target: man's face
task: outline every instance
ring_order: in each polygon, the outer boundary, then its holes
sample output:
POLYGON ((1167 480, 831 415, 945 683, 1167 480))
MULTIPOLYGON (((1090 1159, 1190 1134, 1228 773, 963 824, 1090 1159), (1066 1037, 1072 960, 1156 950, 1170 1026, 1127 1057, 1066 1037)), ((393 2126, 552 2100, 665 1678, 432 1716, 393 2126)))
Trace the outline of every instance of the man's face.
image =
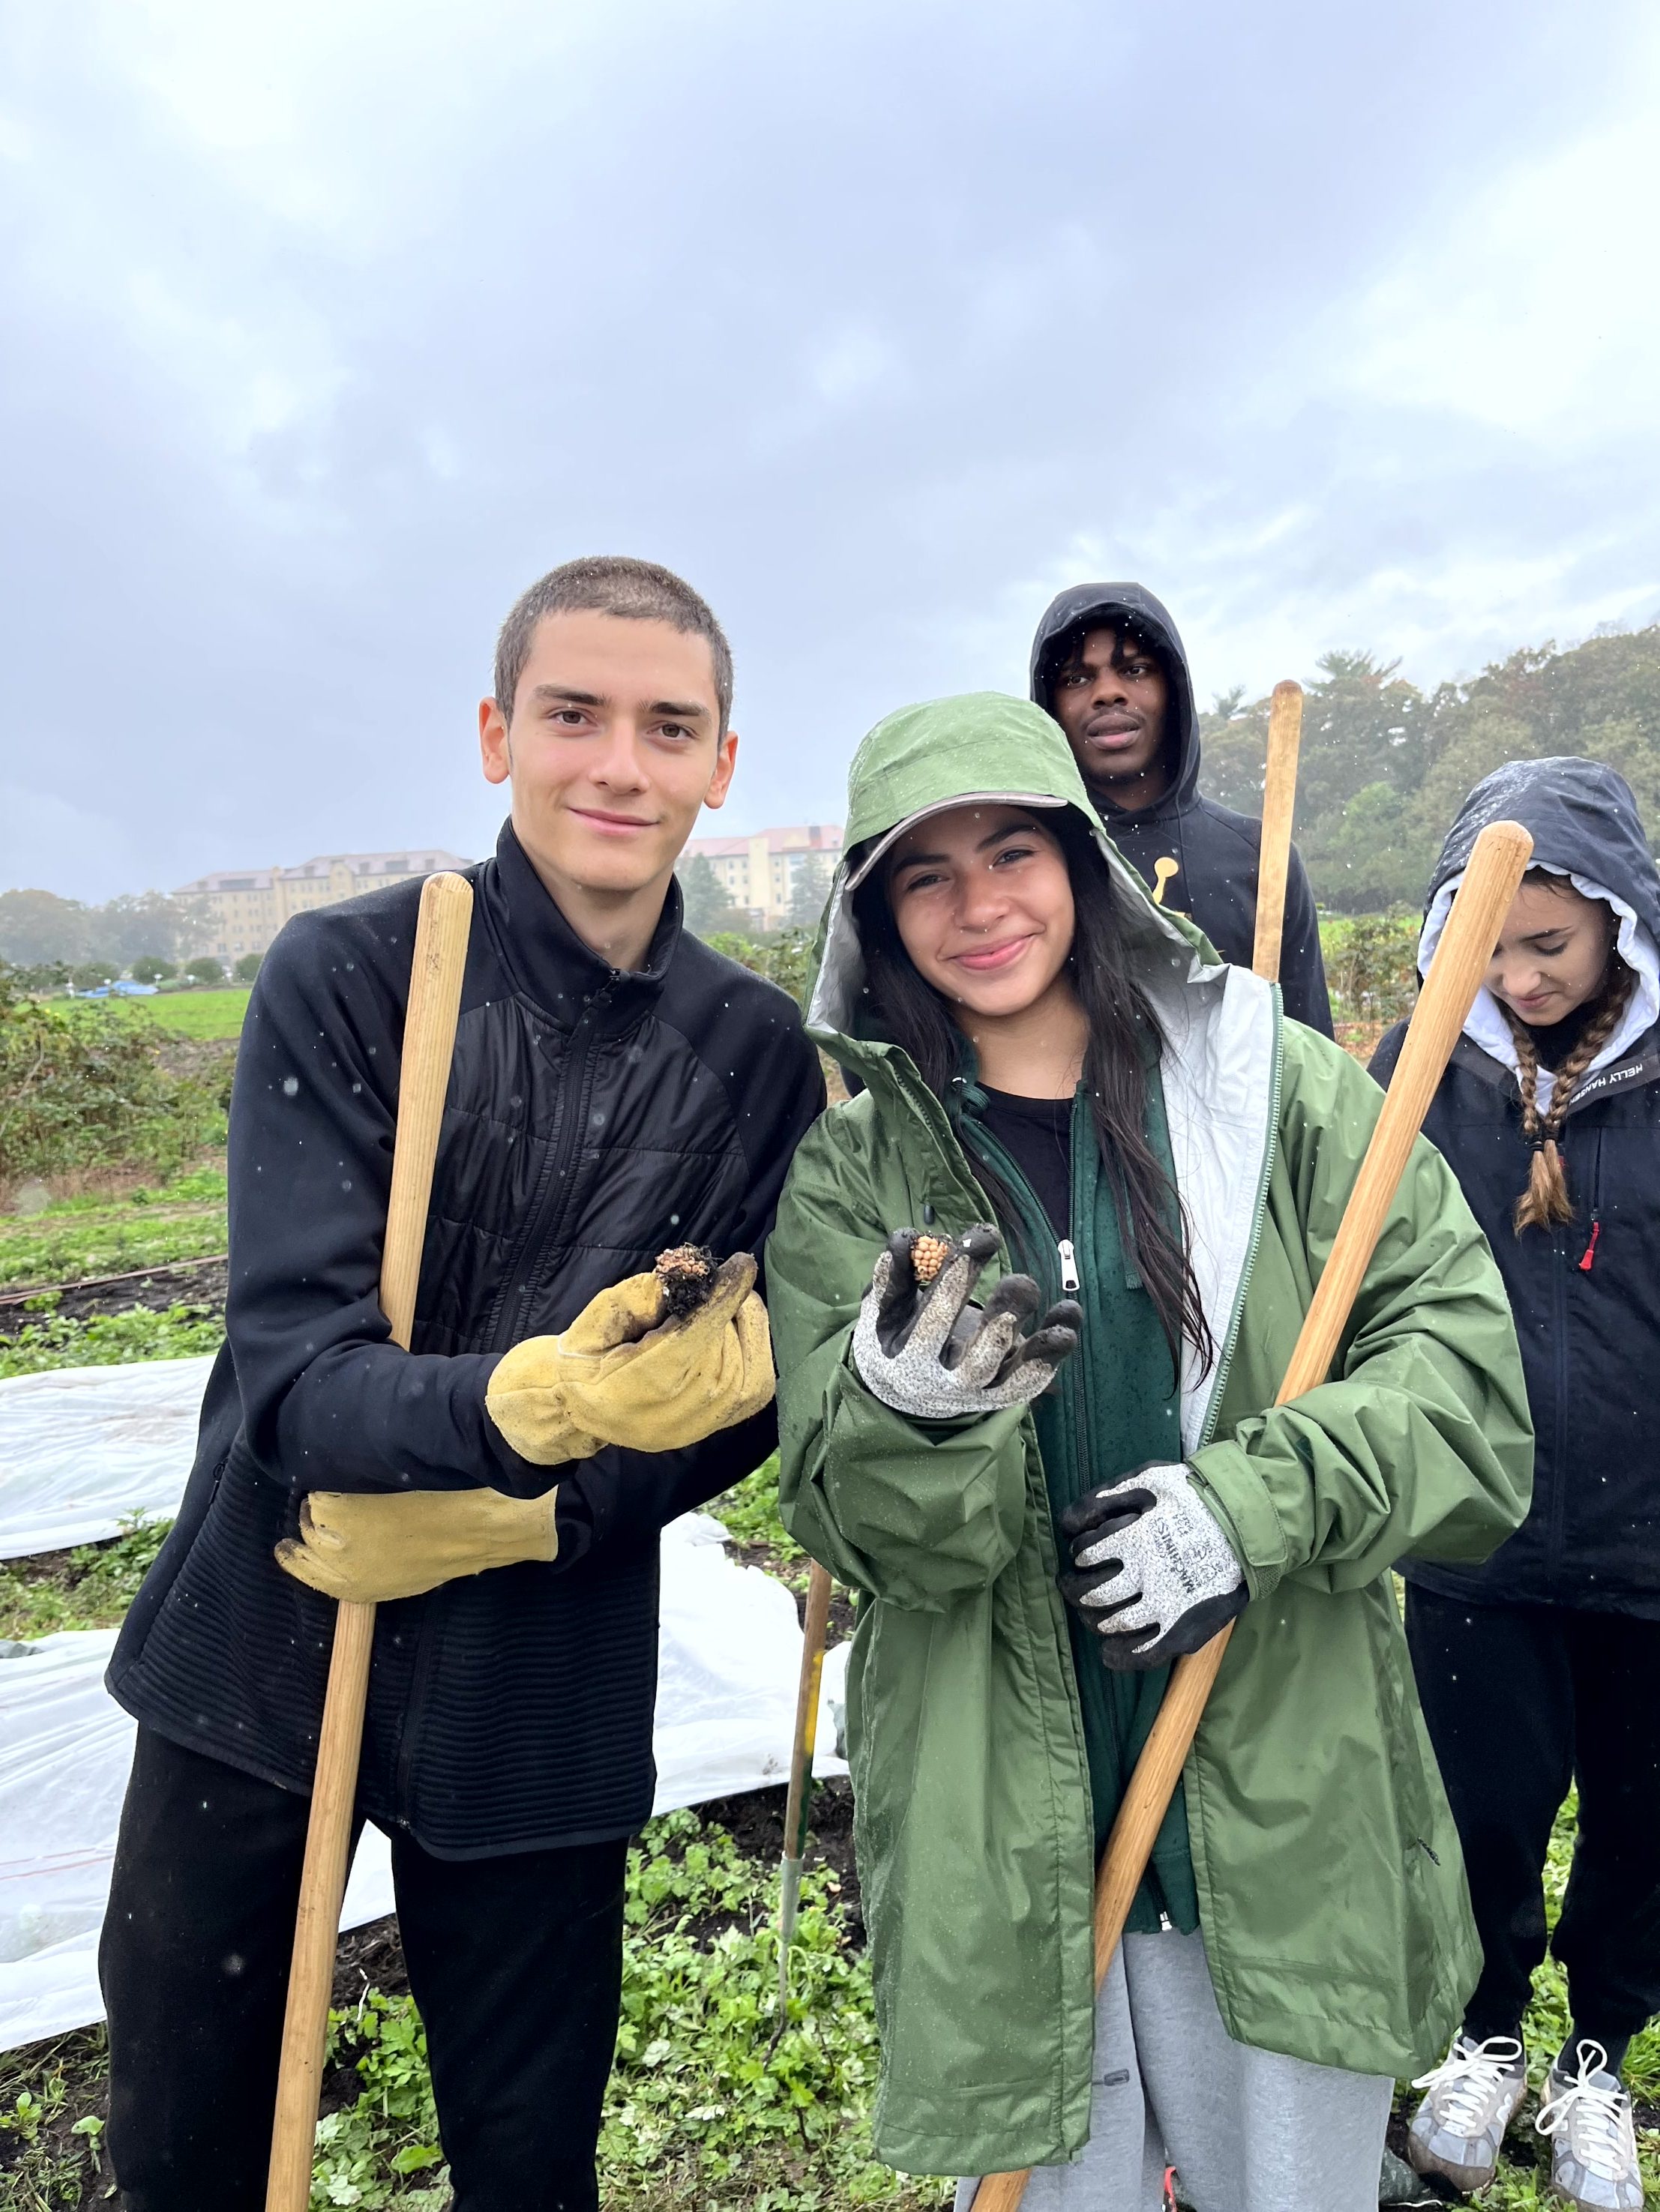
POLYGON ((484 775, 494 784, 511 780, 513 825, 539 872, 590 893, 627 895, 666 880, 702 806, 723 804, 735 763, 736 734, 721 734, 712 657, 707 640, 660 623, 584 611, 545 616, 538 626, 512 702, 481 702, 480 730, 484 775))
POLYGON ((1068 652, 1055 678, 1050 711, 1064 729, 1086 782, 1121 806, 1136 809, 1152 804, 1169 786, 1169 769, 1164 749, 1170 686, 1158 662, 1142 644, 1112 627, 1102 627, 1085 633, 1068 652))

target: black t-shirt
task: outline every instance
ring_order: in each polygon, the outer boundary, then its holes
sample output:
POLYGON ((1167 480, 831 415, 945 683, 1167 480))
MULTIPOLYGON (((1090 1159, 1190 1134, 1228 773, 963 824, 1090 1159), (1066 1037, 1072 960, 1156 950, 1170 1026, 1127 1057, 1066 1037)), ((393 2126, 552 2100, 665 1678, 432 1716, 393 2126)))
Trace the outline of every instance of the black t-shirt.
POLYGON ((1043 1208, 1058 1240, 1070 1237, 1071 1121, 1073 1100, 1023 1097, 982 1087, 986 1102, 981 1118, 994 1139, 1011 1155, 1043 1208))

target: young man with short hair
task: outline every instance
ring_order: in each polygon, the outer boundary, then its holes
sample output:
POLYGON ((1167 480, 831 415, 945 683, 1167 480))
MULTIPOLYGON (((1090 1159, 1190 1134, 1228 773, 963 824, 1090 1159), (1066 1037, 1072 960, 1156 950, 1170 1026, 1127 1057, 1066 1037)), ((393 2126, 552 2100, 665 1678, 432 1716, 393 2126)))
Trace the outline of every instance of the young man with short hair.
POLYGON ((617 2027, 625 1844, 651 1812, 660 1529, 759 1465, 775 1439, 765 1317, 750 1285, 790 1156, 824 1103, 819 1065, 788 998, 684 933, 673 866, 702 806, 723 802, 735 764, 730 652, 709 609, 681 580, 647 562, 574 561, 532 586, 507 619, 480 726, 484 774, 513 799, 495 857, 471 870, 476 904, 410 1352, 392 1346, 377 1297, 418 884, 291 921, 264 963, 241 1042, 231 1116, 229 1337, 208 1385, 197 1461, 179 1521, 126 1621, 109 1686, 140 1724, 101 1948, 112 2052, 111 2154, 131 2212, 254 2212, 263 2205, 282 2015, 336 1596, 379 1602, 357 1810, 388 1832, 410 1982, 423 2017, 456 2212, 594 2212, 596 2133, 617 2027), (648 1270, 662 1248, 703 1243, 728 1264, 702 1312, 651 1330, 599 1384, 573 1363, 581 1340, 631 1340, 663 1317, 648 1270), (685 1383, 654 1397, 638 1379, 651 1361, 685 1383))
MULTIPOLYGON (((1128 584, 1086 584, 1064 591, 1052 602, 1037 629, 1031 659, 1031 696, 1061 724, 1107 832, 1164 904, 1191 916, 1226 960, 1249 967, 1253 957, 1261 823, 1205 798, 1199 789, 1201 749, 1198 717, 1184 647, 1167 610, 1142 586, 1128 584)), ((1286 1013, 1330 1036, 1333 1028, 1313 898, 1300 857, 1293 847, 1290 858, 1280 977, 1286 1013)))

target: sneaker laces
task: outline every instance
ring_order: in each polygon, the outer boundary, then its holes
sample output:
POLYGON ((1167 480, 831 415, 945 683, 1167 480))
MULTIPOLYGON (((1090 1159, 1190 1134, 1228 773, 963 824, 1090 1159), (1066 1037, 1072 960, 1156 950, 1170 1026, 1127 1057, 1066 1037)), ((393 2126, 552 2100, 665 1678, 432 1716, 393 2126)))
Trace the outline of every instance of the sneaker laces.
POLYGON ((1483 2122, 1485 2110, 1504 2080, 1523 2060, 1523 2046, 1516 2038, 1495 2037, 1477 2044, 1464 2040, 1456 2042, 1446 2057, 1432 2072, 1414 2080, 1413 2087, 1429 2091, 1438 2121, 1456 2135, 1470 2136, 1483 2122))
MULTIPOLYGON (((1534 2125, 1540 2134, 1552 2136, 1566 2129, 1572 2154, 1601 2179, 1617 2180, 1630 2173, 1633 2145, 1630 2135, 1630 2100, 1616 2080, 1614 2088, 1603 2087, 1591 2077, 1607 2071, 1607 2051, 1602 2045, 1585 2039, 1578 2044, 1578 2074, 1540 2108, 1534 2125)), ((1566 2079, 1553 2069, 1552 2083, 1566 2079)))

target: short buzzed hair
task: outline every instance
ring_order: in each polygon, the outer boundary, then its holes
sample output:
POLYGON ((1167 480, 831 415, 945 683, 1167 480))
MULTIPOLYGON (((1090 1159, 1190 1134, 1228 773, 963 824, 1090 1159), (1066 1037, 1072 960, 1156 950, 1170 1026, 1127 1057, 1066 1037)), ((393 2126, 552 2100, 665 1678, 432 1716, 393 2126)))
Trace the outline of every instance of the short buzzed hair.
POLYGON ((1079 660, 1086 638, 1102 629, 1115 633, 1115 667, 1137 649, 1149 654, 1168 682, 1173 674, 1170 656, 1156 637, 1132 612, 1110 608, 1089 613, 1065 630, 1052 643, 1045 655, 1041 674, 1046 708, 1053 700, 1055 687, 1064 672, 1079 660))
POLYGON ((660 565, 626 556, 585 556, 567 562, 550 572, 523 593, 503 622, 497 641, 494 672, 494 697, 505 719, 508 720, 538 623, 546 616, 591 611, 621 619, 662 622, 681 633, 703 636, 710 648, 722 735, 730 716, 733 684, 732 654, 726 635, 706 601, 679 577, 660 565))

